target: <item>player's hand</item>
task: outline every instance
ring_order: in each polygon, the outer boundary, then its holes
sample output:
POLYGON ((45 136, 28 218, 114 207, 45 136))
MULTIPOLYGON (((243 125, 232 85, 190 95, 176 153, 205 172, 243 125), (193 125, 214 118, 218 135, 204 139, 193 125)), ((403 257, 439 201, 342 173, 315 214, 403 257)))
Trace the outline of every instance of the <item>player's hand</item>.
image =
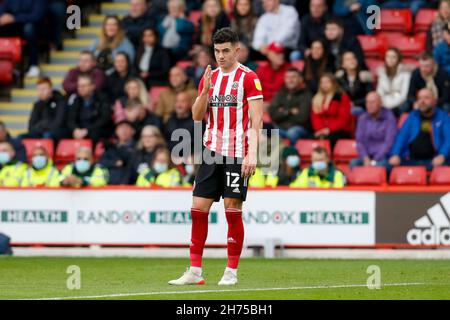
POLYGON ((255 173, 257 161, 255 155, 251 155, 250 152, 243 160, 243 162, 241 168, 241 175, 244 179, 245 178, 249 177, 255 173))
POLYGON ((211 65, 208 65, 205 71, 203 78, 203 84, 202 93, 203 95, 207 95, 209 91, 211 80, 211 65))

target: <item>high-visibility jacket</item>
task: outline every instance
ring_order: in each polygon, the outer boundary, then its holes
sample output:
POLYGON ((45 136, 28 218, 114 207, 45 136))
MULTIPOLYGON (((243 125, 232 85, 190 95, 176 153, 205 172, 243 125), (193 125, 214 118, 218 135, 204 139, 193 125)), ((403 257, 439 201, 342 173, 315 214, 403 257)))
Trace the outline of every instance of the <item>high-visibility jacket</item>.
POLYGON ((45 167, 39 170, 36 169, 31 166, 29 166, 23 175, 23 178, 21 182, 21 186, 24 187, 47 186, 45 187, 57 187, 60 185, 59 178, 59 172, 56 167, 53 166, 53 161, 49 158, 45 167))
POLYGON ((249 178, 249 187, 259 188, 270 187, 276 187, 278 182, 278 177, 271 172, 270 172, 266 175, 264 175, 263 171, 261 168, 257 167, 254 174, 249 178))
POLYGON ((318 174, 312 167, 304 169, 296 179, 289 185, 290 187, 311 188, 342 188, 345 184, 345 177, 341 171, 337 170, 333 164, 329 164, 328 173, 324 176, 318 174))
POLYGON ((82 186, 102 187, 107 185, 109 178, 109 174, 107 169, 100 166, 96 164, 92 166, 86 173, 82 174, 77 171, 73 163, 72 163, 65 166, 62 171, 60 177, 60 183, 68 176, 72 174, 78 177, 82 180, 82 186))
POLYGON ((11 187, 20 187, 23 175, 27 168, 27 164, 15 160, 3 166, 0 170, 0 186, 11 187))
POLYGON ((168 187, 180 186, 183 185, 183 180, 180 172, 175 168, 171 168, 166 171, 159 174, 156 174, 153 170, 149 169, 144 170, 138 177, 136 185, 142 187, 149 187, 154 185, 167 188, 168 187))

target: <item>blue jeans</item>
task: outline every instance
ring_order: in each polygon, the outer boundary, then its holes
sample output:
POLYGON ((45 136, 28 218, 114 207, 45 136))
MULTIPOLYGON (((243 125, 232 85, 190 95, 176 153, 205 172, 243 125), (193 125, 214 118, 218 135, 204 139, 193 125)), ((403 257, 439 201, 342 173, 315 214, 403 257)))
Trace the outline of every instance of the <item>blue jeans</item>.
POLYGON ((287 129, 278 128, 276 129, 279 129, 279 134, 281 138, 288 138, 292 146, 295 146, 297 140, 302 139, 306 139, 311 137, 311 132, 303 127, 303 126, 298 125, 296 126, 290 127, 290 128, 286 130, 287 129))
MULTIPOLYGON (((351 170, 352 168, 359 166, 363 166, 364 164, 364 159, 362 158, 354 158, 356 159, 352 159, 349 164, 351 170)), ((383 159, 383 160, 376 161, 376 166, 382 167, 386 167, 386 169, 388 165, 388 161, 387 159, 383 159)))
POLYGON ((415 16, 420 9, 426 7, 428 7, 427 1, 423 0, 411 0, 406 3, 403 1, 395 0, 391 0, 381 5, 381 8, 386 9, 402 9, 409 8, 411 9, 414 16, 415 16))

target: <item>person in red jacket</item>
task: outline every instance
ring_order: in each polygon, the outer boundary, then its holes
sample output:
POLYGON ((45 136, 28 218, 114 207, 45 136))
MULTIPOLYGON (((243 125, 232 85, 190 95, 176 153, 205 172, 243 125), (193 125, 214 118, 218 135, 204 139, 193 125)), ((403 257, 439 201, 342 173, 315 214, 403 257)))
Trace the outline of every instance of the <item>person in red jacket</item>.
POLYGON ((319 83, 319 89, 317 93, 313 98, 312 102, 311 121, 314 132, 314 136, 318 139, 329 139, 332 147, 333 147, 338 139, 350 138, 353 127, 353 119, 351 115, 351 100, 344 92, 340 91, 335 76, 328 73, 321 76, 319 83))
POLYGON ((264 102, 270 103, 270 102, 277 91, 279 91, 284 84, 284 77, 286 70, 292 67, 290 63, 286 62, 284 54, 284 48, 281 44, 277 43, 271 43, 266 50, 268 50, 267 57, 269 61, 269 64, 264 64, 257 68, 256 72, 261 82, 264 94, 264 102))

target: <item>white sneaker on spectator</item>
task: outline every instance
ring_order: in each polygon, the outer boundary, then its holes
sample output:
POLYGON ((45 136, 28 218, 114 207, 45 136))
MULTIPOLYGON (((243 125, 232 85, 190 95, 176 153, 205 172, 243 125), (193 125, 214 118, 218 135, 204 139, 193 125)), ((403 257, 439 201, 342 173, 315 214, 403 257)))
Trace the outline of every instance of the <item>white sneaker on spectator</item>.
POLYGON ((31 65, 29 69, 25 76, 28 77, 39 77, 40 73, 40 70, 38 66, 34 65, 31 65))

